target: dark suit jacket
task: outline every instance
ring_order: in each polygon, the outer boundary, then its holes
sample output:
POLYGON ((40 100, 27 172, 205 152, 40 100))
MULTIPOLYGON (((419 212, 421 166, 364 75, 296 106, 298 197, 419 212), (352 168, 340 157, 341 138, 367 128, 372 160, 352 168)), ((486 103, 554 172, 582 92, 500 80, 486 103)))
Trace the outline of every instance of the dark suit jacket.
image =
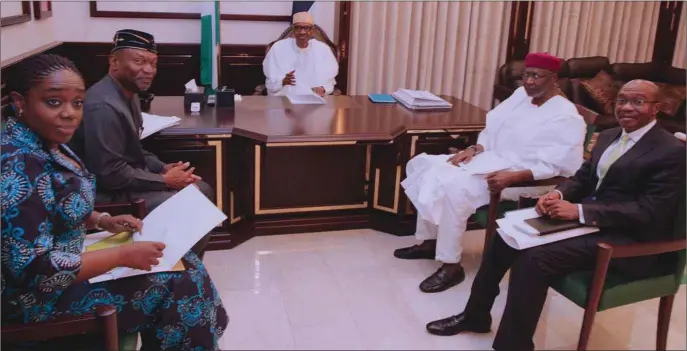
POLYGON ((142 148, 140 141, 140 134, 143 122, 140 107, 140 101, 136 94, 130 99, 126 97, 114 80, 108 75, 89 88, 86 94, 83 120, 70 144, 72 148, 83 161, 88 169, 96 175, 98 192, 123 192, 168 190, 160 173, 165 165, 156 156, 142 148))
POLYGON ((653 241, 670 239, 678 202, 684 198, 685 188, 686 145, 657 125, 652 128, 629 150, 614 163, 610 167, 603 181, 597 190, 597 166, 602 154, 612 142, 621 136, 621 128, 615 128, 604 131, 600 134, 590 159, 585 162, 575 175, 557 188, 562 193, 565 200, 574 203, 581 203, 586 224, 600 227, 603 231, 629 236, 638 241, 653 241))

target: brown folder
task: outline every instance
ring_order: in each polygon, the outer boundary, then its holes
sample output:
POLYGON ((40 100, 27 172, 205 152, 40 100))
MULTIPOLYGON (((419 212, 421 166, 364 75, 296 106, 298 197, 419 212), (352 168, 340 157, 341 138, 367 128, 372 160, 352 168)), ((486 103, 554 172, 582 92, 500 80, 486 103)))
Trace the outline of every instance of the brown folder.
POLYGON ((524 221, 538 231, 540 236, 577 228, 583 225, 577 221, 569 221, 553 219, 549 217, 539 217, 537 218, 527 219, 524 221))

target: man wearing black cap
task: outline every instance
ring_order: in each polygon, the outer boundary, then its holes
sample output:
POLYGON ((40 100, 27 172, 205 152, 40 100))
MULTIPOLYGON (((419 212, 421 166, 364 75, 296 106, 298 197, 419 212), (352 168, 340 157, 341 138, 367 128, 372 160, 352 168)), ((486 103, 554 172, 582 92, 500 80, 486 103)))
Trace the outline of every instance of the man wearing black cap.
MULTIPOLYGON (((109 72, 103 79, 88 89, 85 100, 83 121, 71 142, 73 148, 97 178, 97 202, 116 202, 127 201, 131 198, 145 198, 147 210, 151 211, 179 191, 190 184, 196 185, 207 197, 214 201, 214 192, 210 186, 193 173, 194 169, 187 163, 179 162, 172 164, 165 164, 154 155, 143 149, 140 143, 143 122, 138 93, 148 90, 157 72, 157 48, 153 36, 147 33, 129 29, 117 31, 113 40, 113 46, 109 60, 109 72)), ((199 242, 192 250, 201 256, 209 236, 199 242)))

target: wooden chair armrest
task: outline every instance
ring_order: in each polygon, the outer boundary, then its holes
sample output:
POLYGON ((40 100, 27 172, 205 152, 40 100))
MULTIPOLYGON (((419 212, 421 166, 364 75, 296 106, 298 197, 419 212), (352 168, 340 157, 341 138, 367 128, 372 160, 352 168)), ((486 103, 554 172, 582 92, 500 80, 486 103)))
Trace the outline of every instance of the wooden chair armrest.
POLYGON ((136 198, 128 202, 103 202, 95 204, 95 208, 99 211, 106 211, 109 209, 124 209, 129 208, 133 205, 145 204, 145 200, 141 198, 136 198))
POLYGON ((651 255, 677 251, 685 249, 686 239, 683 239, 649 243, 637 243, 621 245, 613 245, 602 242, 597 244, 597 253, 596 262, 594 267, 593 276, 587 299, 586 310, 591 310, 596 311, 599 305, 609 266, 611 258, 618 258, 633 257, 651 255))
POLYGON ((59 317, 49 321, 28 323, 29 324, 15 324, 7 325, 2 327, 2 338, 11 342, 20 342, 46 340, 61 337, 96 332, 102 327, 96 322, 98 317, 110 319, 114 318, 114 328, 117 329, 116 320, 116 307, 112 306, 99 306, 94 313, 89 313, 79 316, 59 317))
POLYGON ((613 245, 606 243, 599 243, 598 246, 603 245, 612 251, 611 254, 611 258, 621 258, 654 255, 683 250, 687 247, 687 239, 682 239, 654 242, 638 243, 619 245, 613 245))
POLYGON ((533 187, 542 186, 558 185, 564 182, 568 178, 560 176, 551 178, 536 180, 516 183, 508 186, 508 188, 533 187))

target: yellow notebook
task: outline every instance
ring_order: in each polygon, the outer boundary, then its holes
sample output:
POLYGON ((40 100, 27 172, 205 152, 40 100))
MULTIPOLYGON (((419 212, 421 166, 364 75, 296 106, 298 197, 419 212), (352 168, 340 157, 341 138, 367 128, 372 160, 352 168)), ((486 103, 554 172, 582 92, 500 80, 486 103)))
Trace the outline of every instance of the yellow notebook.
MULTIPOLYGON (((120 232, 122 233, 114 234, 104 239, 87 246, 85 250, 87 252, 91 252, 100 250, 110 248, 116 247, 121 245, 130 244, 134 242, 132 233, 128 232, 120 232)), ((170 271, 184 271, 185 267, 181 259, 173 267, 170 271)))

